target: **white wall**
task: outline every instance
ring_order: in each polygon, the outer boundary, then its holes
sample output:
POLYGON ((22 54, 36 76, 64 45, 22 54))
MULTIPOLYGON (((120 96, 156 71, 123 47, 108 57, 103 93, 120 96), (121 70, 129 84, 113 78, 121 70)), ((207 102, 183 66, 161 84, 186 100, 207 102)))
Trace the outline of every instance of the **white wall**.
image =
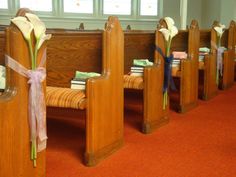
POLYGON ((187 24, 190 25, 192 20, 194 19, 198 21, 199 25, 199 27, 201 27, 202 19, 202 0, 188 0, 188 7, 187 24))
POLYGON ((180 27, 180 0, 163 0, 163 17, 164 17, 168 16, 173 18, 178 28, 180 27))

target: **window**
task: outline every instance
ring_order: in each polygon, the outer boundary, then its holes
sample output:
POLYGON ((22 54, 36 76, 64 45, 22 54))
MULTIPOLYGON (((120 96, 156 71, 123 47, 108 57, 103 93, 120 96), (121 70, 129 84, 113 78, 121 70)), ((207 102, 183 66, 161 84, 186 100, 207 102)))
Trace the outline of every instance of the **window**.
POLYGON ((32 10, 37 11, 52 11, 52 0, 20 0, 20 7, 26 7, 32 10))
POLYGON ((146 15, 153 16, 157 16, 157 12, 158 0, 141 0, 140 9, 140 15, 146 15))
POLYGON ((8 7, 8 0, 0 0, 0 9, 7 9, 8 7))
POLYGON ((81 13, 93 13, 93 0, 64 0, 64 12, 81 13))
POLYGON ((105 14, 109 14, 126 15, 131 15, 131 0, 104 0, 103 3, 103 13, 105 14))

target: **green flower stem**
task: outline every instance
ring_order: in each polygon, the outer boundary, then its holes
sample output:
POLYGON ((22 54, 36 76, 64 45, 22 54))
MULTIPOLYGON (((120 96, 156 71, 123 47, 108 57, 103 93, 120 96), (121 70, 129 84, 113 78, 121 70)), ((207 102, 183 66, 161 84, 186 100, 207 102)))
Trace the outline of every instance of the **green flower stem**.
POLYGON ((218 86, 219 82, 219 72, 217 68, 216 77, 216 83, 218 86))
POLYGON ((34 56, 35 57, 34 60, 35 64, 34 62, 36 68, 37 62, 38 48, 39 43, 40 39, 41 38, 37 39, 36 38, 36 43, 35 47, 34 56))
POLYGON ((37 147, 36 140, 33 140, 31 144, 31 159, 33 162, 33 166, 36 167, 37 166, 36 162, 37 156, 37 147))
POLYGON ((167 106, 168 104, 168 92, 166 90, 163 95, 163 109, 164 111, 167 106))
POLYGON ((165 96, 166 90, 163 95, 163 110, 165 110, 165 104, 166 106, 165 100, 165 96))
POLYGON ((32 47, 32 43, 30 38, 29 40, 27 40, 30 52, 31 61, 32 69, 33 70, 35 70, 36 66, 35 68, 35 63, 34 59, 35 61, 32 47))
POLYGON ((166 50, 166 56, 169 56, 170 54, 170 48, 172 40, 170 37, 167 43, 166 50))

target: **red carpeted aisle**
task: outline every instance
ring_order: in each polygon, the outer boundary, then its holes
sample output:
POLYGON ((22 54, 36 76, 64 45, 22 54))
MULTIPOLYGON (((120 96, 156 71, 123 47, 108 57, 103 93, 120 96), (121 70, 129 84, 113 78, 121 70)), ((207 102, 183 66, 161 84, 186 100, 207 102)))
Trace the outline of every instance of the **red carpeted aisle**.
POLYGON ((232 88, 225 91, 220 91, 218 96, 208 102, 199 101, 199 106, 195 109, 185 114, 179 114, 174 112, 170 112, 171 120, 169 124, 161 128, 154 133, 149 135, 144 135, 139 132, 139 126, 141 117, 140 113, 127 111, 125 115, 125 144, 119 151, 105 160, 95 167, 85 167, 82 163, 83 156, 85 135, 84 128, 84 120, 69 120, 71 121, 48 119, 48 135, 49 137, 47 155, 47 177, 236 177, 236 85, 232 88))

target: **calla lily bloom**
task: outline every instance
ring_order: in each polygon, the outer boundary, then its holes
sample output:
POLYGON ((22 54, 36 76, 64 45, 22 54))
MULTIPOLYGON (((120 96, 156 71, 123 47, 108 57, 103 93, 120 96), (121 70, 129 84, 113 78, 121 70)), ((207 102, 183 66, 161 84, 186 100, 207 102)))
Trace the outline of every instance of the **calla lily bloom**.
POLYGON ((178 34, 178 30, 176 26, 174 26, 170 29, 170 33, 171 37, 172 38, 178 34))
POLYGON ((173 24, 175 24, 173 19, 170 17, 165 17, 164 19, 167 25, 167 28, 170 29, 175 25, 173 24))
POLYGON ((20 17, 16 17, 11 20, 19 29, 22 33, 24 37, 27 41, 30 41, 31 39, 31 33, 33 29, 33 25, 24 17, 18 16, 20 17))
POLYGON ((171 26, 173 27, 169 29, 163 28, 162 27, 159 31, 163 33, 161 34, 163 34, 166 41, 167 41, 171 39, 175 36, 177 35, 178 31, 177 27, 175 26, 171 26))
POLYGON ((39 50, 41 46, 44 42, 45 41, 50 39, 52 35, 50 34, 46 34, 48 35, 43 34, 41 37, 37 47, 37 50, 39 50))
POLYGON ((27 13, 26 12, 26 16, 28 19, 32 24, 34 28, 34 32, 36 39, 39 39, 44 33, 45 35, 46 29, 46 28, 44 24, 35 14, 27 13))
POLYGON ((216 31, 218 36, 222 36, 223 32, 224 32, 224 28, 220 27, 216 26, 218 27, 214 27, 215 32, 216 31))
POLYGON ((159 31, 164 35, 165 41, 168 41, 170 36, 170 31, 169 30, 165 28, 161 28, 159 31))

